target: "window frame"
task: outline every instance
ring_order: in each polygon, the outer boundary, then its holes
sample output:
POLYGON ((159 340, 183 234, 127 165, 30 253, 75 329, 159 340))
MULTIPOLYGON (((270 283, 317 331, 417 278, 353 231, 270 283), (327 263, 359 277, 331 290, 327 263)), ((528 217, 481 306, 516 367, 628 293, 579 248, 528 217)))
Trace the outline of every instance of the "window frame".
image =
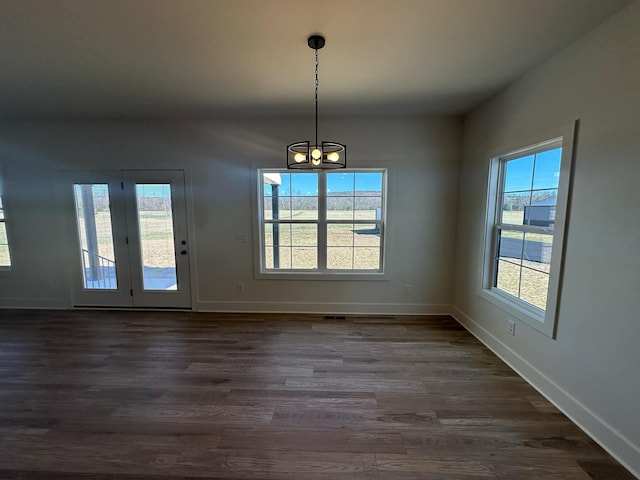
POLYGON ((480 296, 509 314, 514 318, 530 326, 551 338, 555 338, 557 330, 557 315, 560 302, 562 272, 565 254, 565 241, 572 180, 574 149, 574 135, 577 122, 572 122, 544 134, 530 138, 514 146, 494 150, 490 155, 484 228, 484 238, 481 257, 481 280, 478 292, 480 296), (554 226, 553 230, 547 227, 529 225, 515 226, 502 223, 502 195, 504 190, 506 163, 511 160, 546 151, 556 148, 562 148, 554 226), (494 286, 498 253, 497 238, 501 230, 531 233, 542 233, 552 235, 552 248, 546 306, 543 310, 494 286))
POLYGON ((253 203, 256 231, 254 235, 254 270, 255 278, 310 280, 386 280, 388 274, 385 267, 385 247, 388 188, 388 170, 384 168, 353 168, 337 170, 314 170, 310 172, 318 174, 318 218, 314 220, 291 220, 282 223, 312 223, 317 225, 318 238, 317 251, 318 269, 280 269, 266 268, 264 254, 264 225, 271 223, 263 217, 264 207, 264 199, 262 177, 264 173, 295 174, 306 172, 277 168, 254 168, 255 176, 255 197, 253 203), (327 219, 327 175, 333 173, 382 173, 382 196, 380 220, 351 220, 327 219), (326 269, 327 257, 327 226, 333 224, 356 224, 358 223, 379 225, 380 237, 380 261, 378 270, 348 269, 326 269))
POLYGON ((0 271, 10 271, 13 267, 14 264, 12 256, 11 242, 7 220, 7 210, 5 200, 4 177, 1 167, 0 170, 0 209, 3 213, 2 218, 0 218, 0 222, 4 227, 5 234, 7 242, 6 244, 8 253, 9 263, 8 265, 0 265, 0 271))

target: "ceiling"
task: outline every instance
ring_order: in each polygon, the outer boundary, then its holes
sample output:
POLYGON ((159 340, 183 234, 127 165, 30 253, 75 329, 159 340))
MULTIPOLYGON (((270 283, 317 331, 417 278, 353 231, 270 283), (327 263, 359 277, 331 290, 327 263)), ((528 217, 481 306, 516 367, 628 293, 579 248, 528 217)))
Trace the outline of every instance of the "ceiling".
POLYGON ((320 52, 320 114, 461 114, 469 110, 631 2, 623 0, 0 0, 0 119, 196 118, 235 115, 296 115, 313 114, 313 52, 305 42, 310 33, 323 33, 328 43, 320 52))

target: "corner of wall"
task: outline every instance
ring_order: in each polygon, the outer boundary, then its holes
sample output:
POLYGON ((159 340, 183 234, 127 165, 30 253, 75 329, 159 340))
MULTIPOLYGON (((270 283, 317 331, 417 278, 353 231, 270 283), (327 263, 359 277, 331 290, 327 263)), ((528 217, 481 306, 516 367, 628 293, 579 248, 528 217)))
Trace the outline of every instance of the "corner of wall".
POLYGON ((524 358, 501 341, 478 322, 454 305, 450 305, 450 315, 475 337, 508 365, 519 375, 554 405, 605 450, 633 474, 640 479, 640 448, 633 443, 583 404, 524 358))

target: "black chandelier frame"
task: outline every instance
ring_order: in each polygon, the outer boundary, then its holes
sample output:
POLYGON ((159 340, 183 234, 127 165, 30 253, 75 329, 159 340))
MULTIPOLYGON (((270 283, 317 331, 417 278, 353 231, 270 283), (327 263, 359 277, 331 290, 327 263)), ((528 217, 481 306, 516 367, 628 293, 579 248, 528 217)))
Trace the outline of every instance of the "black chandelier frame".
POLYGON ((292 143, 287 146, 287 169, 305 169, 309 170, 322 169, 335 169, 346 168, 346 145, 337 142, 329 141, 318 142, 318 69, 319 65, 318 56, 318 50, 324 47, 325 43, 325 38, 320 35, 312 35, 308 37, 307 45, 315 51, 315 144, 311 144, 309 140, 292 143))

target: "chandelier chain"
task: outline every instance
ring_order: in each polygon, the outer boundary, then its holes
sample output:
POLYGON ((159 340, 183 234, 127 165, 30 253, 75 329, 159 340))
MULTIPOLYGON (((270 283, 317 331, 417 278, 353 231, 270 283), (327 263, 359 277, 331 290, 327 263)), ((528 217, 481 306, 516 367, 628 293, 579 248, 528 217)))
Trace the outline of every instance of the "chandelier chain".
POLYGON ((315 143, 318 147, 318 92, 319 86, 318 73, 319 67, 318 50, 316 47, 315 52, 315 143))

